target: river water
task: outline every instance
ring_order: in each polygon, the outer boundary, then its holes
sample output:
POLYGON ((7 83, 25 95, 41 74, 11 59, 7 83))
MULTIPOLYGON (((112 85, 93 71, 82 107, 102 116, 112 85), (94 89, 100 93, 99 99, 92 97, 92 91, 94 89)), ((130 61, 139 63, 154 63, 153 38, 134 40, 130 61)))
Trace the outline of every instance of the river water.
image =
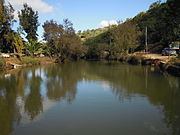
POLYGON ((50 65, 24 68, 0 73, 0 135, 180 135, 180 78, 160 74, 150 67, 134 66, 113 62, 94 62, 80 61, 78 62, 72 62, 61 65, 54 64, 50 65))

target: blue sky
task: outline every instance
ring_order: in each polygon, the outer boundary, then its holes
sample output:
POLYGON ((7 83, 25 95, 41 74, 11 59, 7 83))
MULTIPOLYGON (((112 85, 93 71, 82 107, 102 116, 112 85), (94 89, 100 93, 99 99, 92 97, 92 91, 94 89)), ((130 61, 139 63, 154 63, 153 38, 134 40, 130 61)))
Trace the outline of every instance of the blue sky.
MULTIPOLYGON (((64 18, 69 18, 73 23, 76 30, 76 31, 80 30, 95 29, 101 27, 100 24, 103 21, 121 20, 125 20, 127 18, 131 18, 143 11, 146 11, 152 3, 158 1, 156 0, 8 0, 14 7, 16 10, 20 10, 22 8, 22 4, 24 3, 28 3, 34 9, 39 11, 39 20, 42 25, 44 21, 52 19, 57 21, 57 22, 61 23, 64 18)), ((39 35, 42 36, 43 30, 41 26, 40 27, 38 31, 39 35)))

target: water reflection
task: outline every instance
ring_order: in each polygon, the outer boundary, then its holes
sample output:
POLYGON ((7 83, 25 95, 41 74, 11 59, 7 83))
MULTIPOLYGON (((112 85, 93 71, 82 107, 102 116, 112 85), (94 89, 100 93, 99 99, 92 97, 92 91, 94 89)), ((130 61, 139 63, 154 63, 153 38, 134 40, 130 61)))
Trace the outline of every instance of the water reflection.
POLYGON ((13 75, 11 77, 5 78, 0 78, 0 134, 4 135, 8 135, 12 132, 13 128, 13 124, 14 122, 18 123, 20 117, 19 110, 19 109, 16 103, 17 93, 17 87, 18 89, 17 83, 18 81, 17 76, 13 75))
POLYGON ((56 66, 48 67, 46 70, 45 68, 46 72, 47 80, 46 84, 47 88, 47 97, 52 100, 60 101, 61 100, 66 99, 68 103, 71 103, 75 98, 76 92, 77 92, 76 88, 78 81, 80 81, 82 77, 80 67, 77 67, 80 65, 72 64, 66 64, 68 65, 56 66))
POLYGON ((45 108, 45 102, 48 101, 57 102, 61 102, 65 101, 69 104, 76 100, 76 96, 78 92, 77 85, 83 81, 90 82, 101 82, 104 88, 110 89, 122 103, 124 99, 130 100, 137 96, 138 97, 146 97, 150 103, 158 107, 160 111, 162 111, 163 118, 162 120, 171 131, 172 135, 176 135, 180 134, 180 89, 180 79, 169 76, 163 76, 155 72, 151 72, 150 69, 143 67, 139 66, 135 66, 123 65, 115 63, 99 62, 88 62, 82 61, 80 62, 75 62, 69 63, 62 65, 51 65, 39 67, 34 67, 21 69, 13 71, 10 73, 1 73, 0 78, 0 135, 9 135, 13 131, 15 127, 14 125, 17 125, 23 121, 24 116, 22 115, 27 115, 29 120, 32 121, 38 118, 43 112, 43 108, 45 108))
POLYGON ((32 69, 31 72, 32 72, 32 76, 30 81, 29 82, 29 86, 30 92, 27 96, 26 94, 25 101, 24 109, 26 113, 27 113, 31 120, 32 120, 39 114, 43 111, 42 98, 41 94, 40 93, 40 86, 42 79, 41 77, 35 74, 35 69, 32 69))

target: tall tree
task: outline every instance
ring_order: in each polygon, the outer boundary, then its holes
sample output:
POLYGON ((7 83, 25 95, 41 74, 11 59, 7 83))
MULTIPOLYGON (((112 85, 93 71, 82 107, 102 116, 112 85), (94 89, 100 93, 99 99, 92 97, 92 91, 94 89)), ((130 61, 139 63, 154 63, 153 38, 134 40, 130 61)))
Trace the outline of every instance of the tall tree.
POLYGON ((58 24, 54 21, 53 20, 49 21, 46 21, 43 26, 44 30, 44 37, 45 39, 48 43, 48 45, 51 49, 51 53, 63 58, 63 59, 68 57, 69 58, 75 58, 82 57, 84 54, 86 50, 81 44, 80 38, 77 36, 73 27, 73 24, 67 19, 65 19, 63 23, 64 24, 58 24))
POLYGON ((0 50, 4 52, 5 52, 13 51, 12 40, 12 35, 13 31, 11 27, 15 21, 14 18, 14 14, 13 16, 14 11, 13 6, 12 8, 11 4, 5 5, 4 0, 0 0, 0 50))
POLYGON ((13 42, 12 42, 14 46, 15 51, 17 52, 20 57, 22 55, 23 43, 22 36, 21 38, 20 34, 16 33, 14 33, 13 38, 13 42))
POLYGON ((167 18, 169 19, 169 20, 168 24, 170 28, 170 32, 171 36, 170 34, 171 37, 169 38, 171 42, 174 41, 180 41, 180 2, 177 0, 167 0, 168 10, 167 18))
POLYGON ((139 37, 141 33, 138 28, 137 26, 130 22, 132 20, 130 20, 126 22, 117 26, 117 27, 111 30, 113 42, 112 48, 116 50, 116 51, 120 53, 124 53, 128 54, 130 50, 131 49, 132 49, 136 48, 139 44, 139 37))
POLYGON ((43 26, 44 30, 44 39, 47 41, 48 47, 50 51, 51 55, 55 55, 53 54, 57 55, 60 51, 58 47, 58 38, 63 35, 64 29, 63 30, 63 25, 59 24, 53 20, 49 20, 51 21, 46 21, 43 26))
MULTIPOLYGON (((133 18, 133 22, 138 25, 143 33, 145 33, 145 27, 148 27, 148 43, 152 45, 151 48, 153 48, 153 51, 161 51, 163 47, 168 47, 169 44, 174 41, 180 41, 180 13, 179 15, 180 9, 180 2, 177 0, 167 0, 167 1, 163 3, 159 2, 156 2, 152 4, 147 12, 138 14, 138 15, 133 18)), ((144 47, 144 35, 142 35, 142 44, 144 47)))
POLYGON ((38 12, 33 10, 33 9, 26 4, 22 5, 25 7, 19 12, 18 11, 19 22, 20 20, 20 25, 22 29, 23 30, 25 31, 27 35, 26 37, 29 42, 32 40, 37 40, 37 35, 38 37, 37 30, 38 28, 40 24, 39 25, 38 18, 38 12))

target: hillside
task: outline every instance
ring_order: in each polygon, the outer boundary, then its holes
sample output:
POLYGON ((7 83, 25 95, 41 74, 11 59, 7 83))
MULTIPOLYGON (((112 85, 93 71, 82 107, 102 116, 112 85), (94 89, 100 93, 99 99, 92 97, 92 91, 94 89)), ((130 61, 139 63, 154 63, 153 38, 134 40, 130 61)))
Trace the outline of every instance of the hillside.
POLYGON ((128 53, 141 50, 144 50, 145 42, 145 30, 147 26, 147 35, 148 49, 150 52, 157 53, 161 52, 162 49, 166 47, 174 41, 180 41, 180 4, 177 0, 167 0, 166 2, 162 3, 159 1, 151 4, 148 10, 140 13, 133 18, 129 19, 122 23, 117 26, 106 28, 99 29, 95 30, 88 30, 78 34, 85 45, 89 47, 88 56, 100 58, 102 54, 107 53, 106 58, 109 57, 117 58, 118 57, 126 52, 128 53))
POLYGON ((78 35, 81 39, 83 42, 87 40, 88 39, 96 37, 101 34, 107 31, 108 31, 109 28, 107 26, 106 28, 102 28, 90 30, 86 30, 82 32, 78 33, 78 35))

